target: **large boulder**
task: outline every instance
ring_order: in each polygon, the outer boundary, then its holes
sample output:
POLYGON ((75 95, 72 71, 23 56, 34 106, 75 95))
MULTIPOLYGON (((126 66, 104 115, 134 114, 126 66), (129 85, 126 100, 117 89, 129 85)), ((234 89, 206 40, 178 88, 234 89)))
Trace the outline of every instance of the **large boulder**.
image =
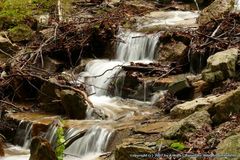
POLYGON ((234 160, 240 160, 240 134, 236 134, 238 135, 234 135, 229 137, 225 139, 221 142, 220 143, 217 147, 216 153, 219 155, 222 154, 222 155, 226 155, 226 157, 222 157, 217 159, 220 160, 225 160, 229 159, 234 160), (233 156, 234 157, 229 157, 229 156, 233 156))
POLYGON ((61 92, 60 90, 60 95, 62 103, 66 112, 69 117, 69 118, 76 119, 84 119, 86 115, 86 111, 88 107, 88 103, 86 103, 86 100, 84 96, 79 94, 80 93, 75 92, 71 90, 62 90, 61 92))
POLYGON ((57 114, 66 114, 70 117, 68 118, 79 119, 84 119, 85 117, 86 110, 89 105, 91 105, 91 103, 88 99, 86 95, 83 91, 71 89, 64 89, 59 86, 55 85, 58 84, 58 80, 54 78, 49 78, 49 82, 45 82, 41 87, 41 93, 39 97, 40 105, 40 106, 44 111, 57 114))
POLYGON ((202 98, 198 98, 191 101, 188 101, 184 103, 180 104, 177 105, 172 108, 170 112, 171 117, 176 118, 182 118, 186 117, 190 115, 196 111, 201 110, 207 110, 209 108, 213 106, 214 102, 217 98, 216 96, 208 96, 210 97, 202 98))
POLYGON ((214 124, 219 124, 228 120, 230 114, 236 114, 240 113, 240 86, 236 89, 228 92, 222 95, 218 96, 211 96, 203 98, 198 98, 194 100, 179 104, 173 107, 170 112, 171 117, 176 118, 183 118, 190 115, 195 112, 201 110, 207 110, 211 116, 211 118, 214 124))
POLYGON ((229 92, 219 97, 218 99, 212 107, 208 109, 208 111, 211 115, 211 118, 215 124, 219 124, 228 120, 230 115, 231 114, 240 113, 240 87, 235 90, 229 92))
POLYGON ((199 24, 203 26, 209 22, 213 20, 218 19, 222 17, 224 13, 231 11, 234 7, 235 0, 216 0, 212 3, 202 11, 198 19, 197 20, 199 24))
POLYGON ((122 145, 118 145, 115 152, 115 159, 118 160, 136 160, 150 158, 152 157, 147 157, 147 155, 151 155, 151 154, 155 153, 155 151, 149 147, 142 144, 120 144, 122 145), (145 154, 145 158, 144 156, 145 154))
POLYGON ((35 137, 35 139, 34 137, 31 143, 30 150, 31 155, 29 160, 57 160, 57 158, 54 151, 52 150, 51 146, 48 142, 48 141, 44 139, 39 137, 35 137))
POLYGON ((238 54, 238 49, 234 48, 232 48, 221 52, 219 52, 209 57, 207 61, 207 69, 206 69, 202 72, 203 80, 208 81, 206 82, 212 83, 217 81, 221 81, 227 78, 236 76, 235 75, 235 70, 238 54))
POLYGON ((192 132, 196 130, 197 129, 201 129, 203 126, 210 125, 212 122, 210 118, 210 114, 207 111, 203 110, 204 111, 200 111, 196 112, 189 116, 181 120, 175 125, 174 125, 171 127, 164 133, 163 134, 164 137, 170 139, 183 139, 188 138, 184 135, 188 132, 192 132))
POLYGON ((50 77, 49 82, 45 82, 41 87, 41 90, 39 98, 40 104, 40 106, 44 111, 57 114, 64 114, 65 112, 64 108, 61 103, 60 99, 56 91, 59 88, 53 83, 58 83, 56 78, 51 78, 50 77))
POLYGON ((158 59, 160 61, 164 61, 162 62, 169 61, 177 61, 182 60, 187 57, 187 47, 184 43, 180 42, 173 42, 166 44, 161 48, 158 59))

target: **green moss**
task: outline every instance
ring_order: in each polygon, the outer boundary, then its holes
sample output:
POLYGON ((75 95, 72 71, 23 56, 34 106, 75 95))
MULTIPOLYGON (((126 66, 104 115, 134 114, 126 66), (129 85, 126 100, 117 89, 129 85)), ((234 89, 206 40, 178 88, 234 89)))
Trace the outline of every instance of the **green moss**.
POLYGON ((55 10, 57 0, 50 0, 46 1, 38 0, 2 0, 0 3, 0 29, 8 29, 18 25, 19 24, 24 24, 30 19, 34 19, 33 16, 47 12, 51 12, 55 10))
POLYGON ((2 9, 0 12, 0 18, 2 27, 10 27, 15 25, 19 23, 20 22, 24 21, 25 18, 30 16, 32 15, 32 11, 33 7, 29 1, 27 0, 20 0, 22 1, 16 0, 5 0, 2 4, 1 3, 2 9))
POLYGON ((30 40, 32 38, 33 32, 29 26, 22 24, 19 25, 8 30, 9 31, 9 35, 10 39, 14 42, 18 42, 30 40))

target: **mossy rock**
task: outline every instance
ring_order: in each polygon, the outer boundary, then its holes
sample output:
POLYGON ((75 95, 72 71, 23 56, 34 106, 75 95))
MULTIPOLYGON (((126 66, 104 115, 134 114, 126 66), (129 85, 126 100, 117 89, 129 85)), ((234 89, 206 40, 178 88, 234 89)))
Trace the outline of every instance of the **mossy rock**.
POLYGON ((19 25, 18 25, 8 30, 10 39, 14 42, 17 42, 28 41, 32 38, 33 34, 33 33, 32 29, 28 26, 23 24, 19 25))
POLYGON ((234 160, 240 160, 240 134, 236 135, 234 135, 227 138, 222 141, 217 147, 217 154, 222 155, 226 155, 226 157, 219 158, 219 160, 225 160, 229 159, 234 160), (229 156, 233 156, 234 157, 229 157, 229 156))

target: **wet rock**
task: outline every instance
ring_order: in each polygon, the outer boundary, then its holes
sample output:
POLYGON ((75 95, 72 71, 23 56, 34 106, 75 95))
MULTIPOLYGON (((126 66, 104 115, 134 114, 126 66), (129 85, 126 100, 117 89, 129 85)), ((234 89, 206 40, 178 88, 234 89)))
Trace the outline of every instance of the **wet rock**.
POLYGON ((186 102, 181 104, 179 104, 172 108, 170 112, 171 117, 176 118, 183 118, 190 115, 196 111, 201 110, 206 110, 211 107, 212 107, 214 103, 213 102, 218 98, 215 96, 209 96, 211 97, 203 98, 198 98, 191 101, 186 102))
POLYGON ((149 147, 145 146, 146 145, 136 144, 120 144, 122 145, 118 145, 115 152, 115 159, 118 160, 136 160, 150 158, 152 157, 142 157, 140 156, 149 155, 155 153, 155 151, 149 147))
POLYGON ((202 11, 198 19, 197 20, 200 25, 204 25, 211 21, 212 20, 220 18, 223 14, 232 10, 234 6, 235 1, 233 0, 216 0, 212 3, 202 11))
POLYGON ((51 81, 49 82, 46 82, 41 86, 41 93, 43 93, 39 95, 40 106, 44 111, 57 114, 64 114, 65 112, 64 107, 63 107, 59 98, 56 92, 57 88, 58 89, 54 84, 50 83, 51 82, 53 82, 53 83, 57 83, 57 79, 53 78, 50 78, 49 81, 51 81))
POLYGON ((57 158, 54 152, 51 147, 51 146, 48 142, 48 141, 39 137, 34 137, 36 138, 33 138, 31 143, 30 150, 31 155, 29 160, 57 160, 57 158))
POLYGON ((217 158, 220 160, 224 160, 228 159, 235 160, 240 160, 239 154, 240 152, 240 134, 236 134, 238 135, 234 135, 229 137, 225 139, 221 142, 220 143, 217 147, 216 153, 218 154, 227 155, 225 156, 229 155, 233 155, 234 156, 235 154, 235 157, 229 157, 217 158))
POLYGON ((15 42, 29 41, 32 37, 33 36, 33 32, 31 28, 29 26, 21 24, 22 25, 19 25, 8 30, 9 36, 12 41, 15 42))
POLYGON ((186 58, 187 58, 187 47, 184 43, 180 42, 173 42, 171 43, 165 44, 160 50, 160 51, 159 55, 157 59, 160 61, 166 62, 167 61, 180 61, 186 58))
POLYGON ((42 133, 46 133, 49 127, 49 126, 40 122, 40 119, 38 123, 34 123, 32 126, 31 135, 33 137, 37 136, 41 136, 42 133))
POLYGON ((235 68, 237 60, 238 53, 238 49, 234 48, 233 48, 225 51, 219 52, 209 57, 207 61, 207 69, 206 69, 202 72, 203 80, 205 80, 207 82, 211 83, 224 80, 225 79, 229 77, 234 77, 235 75, 235 68))
MULTIPOLYGON (((188 89, 192 88, 191 87, 186 77, 186 75, 182 74, 179 75, 169 76, 165 78, 161 78, 156 80, 153 79, 152 90, 156 91, 161 90, 169 90, 170 93, 174 95, 181 91, 188 89)), ((186 91, 185 94, 186 96, 186 91)))
POLYGON ((183 139, 187 138, 185 135, 185 133, 189 132, 193 132, 194 130, 199 129, 206 125, 210 125, 212 121, 211 122, 210 115, 207 111, 203 110, 205 111, 200 111, 196 112, 189 116, 185 118, 180 121, 175 125, 173 126, 168 130, 164 133, 163 132, 163 136, 166 138, 173 139, 183 139))
POLYGON ((78 74, 84 71, 86 66, 89 62, 93 60, 94 59, 88 58, 84 59, 82 59, 80 63, 80 66, 79 64, 76 68, 75 66, 73 73, 74 71, 74 74, 78 74))
POLYGON ((208 110, 211 115, 211 119, 213 120, 214 124, 218 124, 224 122, 229 119, 230 114, 240 113, 240 88, 236 88, 238 89, 229 92, 219 97, 213 106, 210 108, 208 110))
POLYGON ((193 91, 194 91, 187 78, 185 74, 179 74, 181 75, 177 75, 169 76, 165 78, 159 78, 155 80, 153 78, 153 81, 150 86, 151 88, 151 90, 156 91, 156 92, 160 90, 168 90, 170 94, 175 96, 176 97, 180 100, 182 100, 191 99, 193 95, 193 91))
POLYGON ((69 118, 76 119, 84 119, 86 115, 86 111, 88 107, 88 105, 85 100, 85 97, 71 90, 63 90, 59 92, 61 97, 62 103, 66 112, 69 117, 69 118))
POLYGON ((39 98, 40 104, 40 106, 44 111, 57 114, 64 114, 66 113, 70 118, 77 119, 84 119, 86 110, 90 102, 87 98, 87 97, 83 92, 74 90, 66 89, 64 89, 54 84, 58 84, 58 80, 54 78, 49 78, 49 82, 45 82, 41 87, 41 93, 39 98))

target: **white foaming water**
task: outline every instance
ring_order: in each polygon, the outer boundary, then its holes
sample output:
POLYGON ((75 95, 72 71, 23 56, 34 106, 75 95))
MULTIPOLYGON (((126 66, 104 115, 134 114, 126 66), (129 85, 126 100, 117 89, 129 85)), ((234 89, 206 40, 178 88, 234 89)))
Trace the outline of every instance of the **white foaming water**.
POLYGON ((30 154, 26 154, 28 155, 21 155, 11 156, 1 157, 0 160, 29 160, 30 156, 30 154))
POLYGON ((240 10, 240 0, 235 0, 234 11, 239 12, 240 10))
MULTIPOLYGON (((121 116, 130 116, 134 114, 138 109, 138 107, 130 106, 121 102, 121 99, 117 97, 112 98, 107 96, 96 96, 94 95, 89 97, 90 101, 93 103, 94 107, 95 108, 100 109, 103 114, 107 116, 107 119, 116 119, 121 116)), ((91 119, 92 115, 91 116, 92 111, 90 108, 87 113, 87 119, 91 119)))
POLYGON ((88 91, 89 89, 90 94, 96 93, 96 95, 104 95, 107 93, 107 89, 108 85, 112 79, 115 74, 120 71, 122 63, 122 62, 115 61, 101 60, 93 60, 88 63, 85 69, 85 72, 81 73, 78 78, 77 83, 84 83, 87 88, 88 91))
POLYGON ((0 159, 3 160, 28 160, 30 156, 29 151, 28 149, 24 149, 24 148, 18 146, 14 146, 10 144, 7 144, 7 148, 4 149, 5 155, 5 157, 1 157, 0 159))
MULTIPOLYGON (((79 139, 75 141, 67 148, 66 148, 64 152, 66 155, 78 157, 87 156, 88 154, 88 156, 104 152, 107 148, 108 142, 110 138, 113 133, 114 132, 110 130, 105 128, 102 128, 98 126, 93 126, 86 132, 84 136, 79 139)), ((70 137, 74 136, 77 132, 70 132, 70 135, 67 136, 70 137)))
POLYGON ((117 43, 116 55, 116 59, 122 61, 127 61, 125 62, 140 60, 148 59, 149 60, 153 60, 156 48, 160 35, 160 33, 152 34, 143 34, 145 33, 127 31, 120 29, 118 35, 118 37, 122 40, 117 43))
POLYGON ((136 21, 138 21, 138 25, 137 29, 140 30, 150 28, 156 26, 184 26, 188 27, 196 24, 196 20, 199 15, 199 13, 198 12, 182 11, 166 11, 168 12, 160 11, 154 11, 156 12, 151 12, 151 13, 143 17, 141 17, 136 21))

